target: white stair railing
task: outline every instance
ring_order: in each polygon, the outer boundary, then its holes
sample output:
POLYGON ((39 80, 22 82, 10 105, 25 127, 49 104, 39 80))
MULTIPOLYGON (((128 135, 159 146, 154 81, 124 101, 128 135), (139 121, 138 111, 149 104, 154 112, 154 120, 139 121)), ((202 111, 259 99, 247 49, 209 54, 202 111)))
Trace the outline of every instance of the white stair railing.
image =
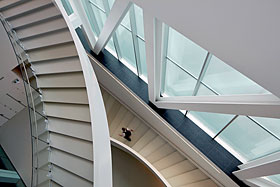
POLYGON ((92 132, 93 150, 94 164, 94 174, 93 179, 95 187, 112 187, 112 169, 111 148, 109 131, 106 113, 100 88, 97 79, 90 61, 84 48, 63 6, 61 0, 55 0, 56 5, 62 14, 66 22, 72 36, 80 61, 85 81, 88 97, 90 112, 92 132))

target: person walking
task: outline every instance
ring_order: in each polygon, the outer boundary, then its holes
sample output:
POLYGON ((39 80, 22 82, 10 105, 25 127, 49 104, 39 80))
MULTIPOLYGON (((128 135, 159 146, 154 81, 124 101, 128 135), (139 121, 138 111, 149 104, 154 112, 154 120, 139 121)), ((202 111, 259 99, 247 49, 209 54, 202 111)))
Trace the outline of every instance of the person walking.
POLYGON ((131 141, 131 138, 130 138, 132 134, 133 130, 128 128, 124 128, 123 126, 122 130, 122 134, 119 134, 119 135, 129 141, 131 141))

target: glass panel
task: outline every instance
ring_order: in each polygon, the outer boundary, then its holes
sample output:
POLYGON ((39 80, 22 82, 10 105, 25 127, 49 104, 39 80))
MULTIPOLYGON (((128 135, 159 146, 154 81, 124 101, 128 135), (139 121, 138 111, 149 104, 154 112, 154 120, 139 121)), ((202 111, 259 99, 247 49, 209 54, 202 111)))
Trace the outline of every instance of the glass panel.
POLYGON ((199 75, 207 54, 207 51, 202 48, 175 30, 171 28, 169 30, 168 49, 167 56, 169 57, 184 68, 191 73, 197 78, 199 75))
POLYGON ((130 24, 129 11, 123 19, 121 23, 123 25, 131 31, 131 25, 130 24))
POLYGON ((61 1, 66 12, 68 16, 72 14, 73 12, 73 10, 68 0, 63 0, 61 1))
POLYGON ((247 117, 243 116, 239 116, 235 121, 218 136, 221 140, 227 144, 234 150, 238 153, 245 159, 249 161, 266 155, 280 150, 280 141, 279 141, 268 133, 247 117))
POLYGON ((132 35, 131 32, 130 32, 122 26, 120 25, 117 30, 116 34, 119 42, 120 50, 122 59, 120 59, 125 61, 133 67, 136 68, 136 63, 135 59, 134 48, 132 39, 132 35))
MULTIPOLYGON (((105 13, 98 9, 93 5, 91 3, 91 8, 94 14, 97 21, 98 27, 100 31, 101 31, 107 18, 105 13)), ((93 27, 91 28, 97 27, 94 25, 90 25, 93 27)), ((95 33, 97 37, 100 35, 97 35, 96 31, 95 33)), ((91 24, 93 24, 92 21, 91 24)), ((95 32, 95 29, 94 30, 95 32)))
POLYGON ((147 71, 146 58, 145 47, 145 43, 142 39, 138 38, 137 38, 139 45, 140 56, 141 72, 142 75, 147 78, 147 71))
POLYGON ((200 85, 197 93, 196 96, 211 95, 216 95, 216 94, 201 83, 200 85))
POLYGON ((211 60, 203 80, 204 83, 209 86, 220 94, 224 95, 229 94, 229 95, 234 94, 259 94, 268 93, 268 91, 267 91, 237 71, 226 64, 215 56, 212 56, 211 60))
POLYGON ((105 10, 102 0, 89 0, 92 4, 96 5, 96 6, 104 11, 105 11, 105 10))
POLYGON ((110 8, 111 9, 115 1, 116 0, 108 0, 110 8))
POLYGON ((141 8, 134 4, 135 15, 136 21, 136 25, 137 35, 144 39, 144 29, 143 16, 143 12, 142 8, 141 8))
POLYGON ((213 137, 234 117, 234 115, 222 114, 216 113, 198 112, 190 111, 189 114, 190 115, 198 120, 207 130, 211 132, 211 136, 213 137))
POLYGON ((280 137, 280 119, 272 118, 257 117, 253 117, 253 119, 260 123, 262 125, 273 133, 279 137, 280 137))
POLYGON ((165 79, 165 89, 163 93, 168 95, 169 96, 189 96, 193 94, 193 91, 195 87, 197 80, 192 77, 180 68, 174 64, 174 63, 167 59, 165 79))
POLYGON ((117 58, 117 56, 114 44, 113 39, 112 37, 107 44, 105 48, 107 50, 117 58))
POLYGON ((275 175, 269 176, 267 178, 278 184, 280 184, 280 174, 275 175))

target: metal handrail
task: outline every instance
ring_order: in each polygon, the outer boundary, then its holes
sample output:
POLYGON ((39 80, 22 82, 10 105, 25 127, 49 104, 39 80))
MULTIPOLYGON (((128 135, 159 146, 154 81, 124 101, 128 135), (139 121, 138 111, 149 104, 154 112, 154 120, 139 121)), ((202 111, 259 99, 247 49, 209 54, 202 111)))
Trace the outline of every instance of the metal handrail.
MULTIPOLYGON (((19 65, 23 81, 25 82, 24 86, 26 94, 28 108, 29 110, 30 126, 31 134, 32 152, 33 152, 32 157, 32 168, 36 168, 39 166, 38 150, 39 144, 38 130, 37 117, 37 113, 39 114, 46 119, 48 118, 40 113, 41 112, 36 111, 34 99, 33 94, 33 90, 37 91, 40 95, 40 92, 39 92, 31 86, 29 78, 25 61, 26 61, 31 65, 30 68, 32 72, 32 75, 37 79, 35 72, 32 68, 32 63, 28 55, 25 51, 25 49, 12 26, 5 18, 0 12, 0 18, 3 25, 6 31, 12 45, 14 51, 17 58, 18 64, 19 65), (33 156, 34 152, 36 155, 36 165, 37 167, 34 167, 34 160, 33 156), (34 122, 35 128, 35 134, 32 133, 34 133, 33 124, 34 122), (34 139, 32 137, 35 137, 35 145, 34 143, 32 139, 34 139), (32 122, 32 118, 33 116, 33 120, 32 122)), ((34 170, 32 169, 32 173, 31 186, 37 186, 38 184, 38 169, 34 170), (36 182, 34 185, 34 177, 36 171, 36 182)), ((49 144, 46 142, 42 142, 47 144, 49 144)))

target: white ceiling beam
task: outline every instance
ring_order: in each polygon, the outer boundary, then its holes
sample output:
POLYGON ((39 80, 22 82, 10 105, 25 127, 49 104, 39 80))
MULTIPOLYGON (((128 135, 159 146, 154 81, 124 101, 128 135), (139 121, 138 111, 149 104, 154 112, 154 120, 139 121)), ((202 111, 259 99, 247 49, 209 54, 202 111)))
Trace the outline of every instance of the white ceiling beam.
MULTIPOLYGON (((78 16, 79 19, 78 19, 81 23, 82 30, 85 34, 84 35, 86 38, 87 42, 90 46, 91 50, 92 48, 93 50, 96 43, 96 40, 94 34, 90 25, 90 23, 84 8, 83 7, 82 2, 80 1, 73 0, 69 0, 70 3, 75 15, 78 16)), ((76 26, 78 25, 73 25, 76 26)))
POLYGON ((233 172, 233 174, 237 177, 242 180, 248 179, 259 178, 259 177, 275 175, 280 174, 280 169, 279 171, 280 165, 280 158, 277 159, 266 163, 264 163, 259 165, 244 169, 233 172))
POLYGON ((243 95, 223 96, 199 96, 177 97, 162 97, 154 103, 157 107, 161 108, 165 108, 181 110, 188 110, 206 112, 223 113, 227 114, 246 115, 255 116, 276 118, 280 118, 280 103, 279 99, 275 96, 270 94, 264 95, 243 95))
POLYGON ((162 59, 161 53, 163 40, 163 26, 162 22, 156 19, 144 10, 143 14, 144 20, 144 26, 145 44, 146 58, 147 68, 148 88, 149 96, 149 100, 153 102, 157 100, 158 97, 159 99, 160 88, 160 84, 161 80, 160 79, 162 59))
POLYGON ((239 169, 244 169, 252 167, 266 163, 276 159, 280 158, 280 152, 276 152, 278 153, 274 153, 258 159, 254 160, 238 166, 239 169))
POLYGON ((108 16, 101 32, 95 46, 93 50, 94 53, 99 54, 101 50, 105 47, 107 43, 110 39, 113 33, 114 33, 118 26, 121 22, 132 4, 129 0, 116 0, 108 16))
POLYGON ((271 181, 264 178, 257 178, 253 179, 250 179, 242 181, 249 186, 252 187, 279 187, 279 184, 277 184, 271 181))
POLYGON ((280 98, 280 87, 278 86, 280 78, 279 70, 280 66, 279 60, 280 26, 279 18, 280 14, 279 8, 280 6, 280 1, 274 0, 269 0, 265 1, 259 0, 249 0, 245 1, 241 0, 222 1, 218 0, 207 1, 199 0, 190 0, 186 1, 178 0, 131 0, 142 8, 145 12, 167 24, 181 33, 185 36, 216 56, 266 89, 280 98))

